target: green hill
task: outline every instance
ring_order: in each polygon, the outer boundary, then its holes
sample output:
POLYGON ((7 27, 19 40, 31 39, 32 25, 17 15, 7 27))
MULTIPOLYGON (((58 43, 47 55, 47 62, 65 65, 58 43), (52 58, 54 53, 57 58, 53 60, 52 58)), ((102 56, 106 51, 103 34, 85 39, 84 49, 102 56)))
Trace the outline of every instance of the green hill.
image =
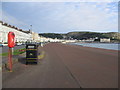
POLYGON ((110 38, 112 40, 120 40, 120 33, 116 32, 101 33, 96 32, 70 32, 65 34, 53 33, 41 33, 38 35, 43 36, 49 38, 51 38, 56 39, 54 38, 63 39, 75 39, 80 40, 85 39, 96 38, 97 36, 98 40, 100 38, 110 38))

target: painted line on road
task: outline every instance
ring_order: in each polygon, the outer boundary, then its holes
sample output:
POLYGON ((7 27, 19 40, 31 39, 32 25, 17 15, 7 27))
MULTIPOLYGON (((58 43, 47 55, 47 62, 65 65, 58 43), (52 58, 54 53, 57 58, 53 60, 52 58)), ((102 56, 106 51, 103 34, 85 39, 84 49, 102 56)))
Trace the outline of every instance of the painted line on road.
POLYGON ((2 66, 0 66, 0 73, 2 70, 2 66))
POLYGON ((39 54, 38 59, 43 59, 45 56, 45 52, 43 50, 40 55, 39 54))

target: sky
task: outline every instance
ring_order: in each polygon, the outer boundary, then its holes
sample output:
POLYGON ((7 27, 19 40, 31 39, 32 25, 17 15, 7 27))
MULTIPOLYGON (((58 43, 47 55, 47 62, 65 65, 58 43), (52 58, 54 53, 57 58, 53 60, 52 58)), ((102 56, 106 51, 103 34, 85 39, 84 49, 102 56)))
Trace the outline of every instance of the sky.
POLYGON ((26 30, 30 29, 30 25, 32 25, 32 29, 34 32, 41 33, 65 33, 75 31, 81 31, 100 32, 118 32, 118 3, 116 2, 2 2, 2 21, 6 22, 12 25, 14 25, 22 29, 26 30))

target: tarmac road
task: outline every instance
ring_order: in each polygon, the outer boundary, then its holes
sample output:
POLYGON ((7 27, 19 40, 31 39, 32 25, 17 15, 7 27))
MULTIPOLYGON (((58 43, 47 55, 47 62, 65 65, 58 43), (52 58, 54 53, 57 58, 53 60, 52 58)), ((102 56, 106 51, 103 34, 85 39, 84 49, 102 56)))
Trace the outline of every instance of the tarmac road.
POLYGON ((41 62, 37 65, 21 65, 20 63, 16 64, 15 69, 13 73, 3 72, 3 88, 117 88, 118 86, 118 52, 113 50, 106 50, 102 49, 90 48, 78 46, 69 45, 65 45, 57 43, 49 43, 44 46, 43 49, 45 51, 46 55, 44 59, 39 61, 41 62))
MULTIPOLYGON (((2 47, 0 47, 0 53, 4 53, 8 52, 8 47, 6 46, 2 47)), ((4 57, 0 56, 0 64, 3 63, 7 62, 8 61, 8 57, 4 57)), ((12 49, 14 50, 21 49, 21 48, 25 48, 25 45, 19 45, 21 46, 16 46, 12 49)), ((16 58, 17 58, 17 56, 13 56, 16 58)))
MULTIPOLYGON (((4 53, 8 52, 8 47, 6 46, 2 47, 0 47, 0 53, 4 53)), ((15 50, 23 48, 25 48, 25 45, 21 45, 19 46, 15 46, 14 49, 15 50)))

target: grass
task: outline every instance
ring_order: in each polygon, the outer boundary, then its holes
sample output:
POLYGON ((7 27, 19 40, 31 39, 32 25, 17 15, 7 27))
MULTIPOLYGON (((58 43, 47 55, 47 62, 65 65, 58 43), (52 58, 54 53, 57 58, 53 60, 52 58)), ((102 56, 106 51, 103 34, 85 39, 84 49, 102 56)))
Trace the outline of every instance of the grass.
MULTIPOLYGON (((21 48, 23 49, 18 49, 14 51, 12 55, 17 55, 21 54, 25 52, 25 48, 21 48)), ((0 56, 8 56, 8 52, 4 53, 1 53, 0 56)))

